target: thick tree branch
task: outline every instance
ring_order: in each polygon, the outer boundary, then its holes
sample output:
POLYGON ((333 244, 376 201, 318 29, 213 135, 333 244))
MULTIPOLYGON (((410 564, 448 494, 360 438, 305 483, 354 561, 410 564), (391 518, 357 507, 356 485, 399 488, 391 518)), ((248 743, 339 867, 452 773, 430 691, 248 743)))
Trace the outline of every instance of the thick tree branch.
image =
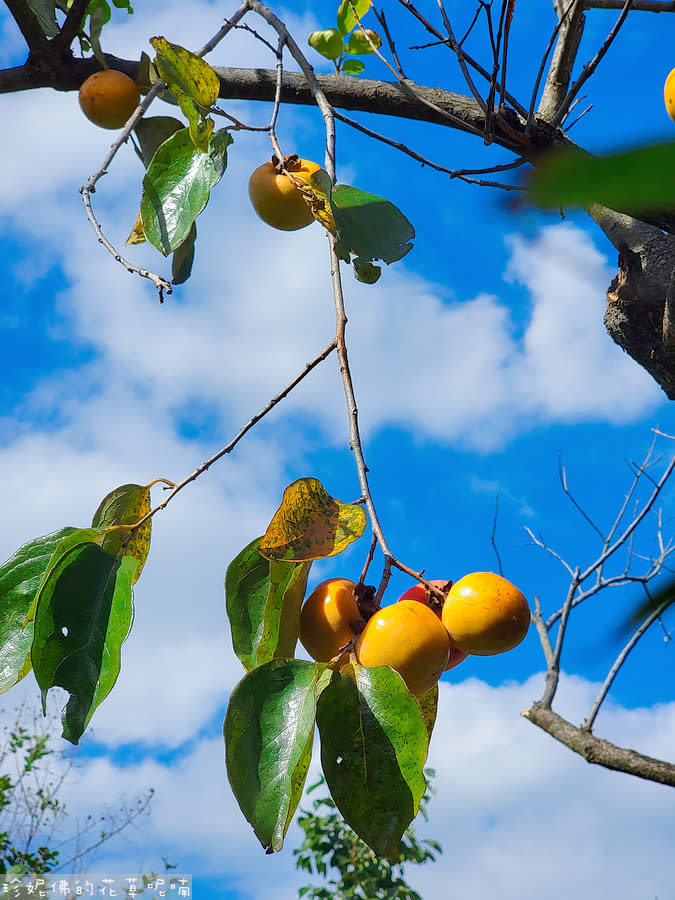
POLYGON ((583 32, 585 21, 583 3, 579 0, 570 0, 564 3, 558 3, 558 12, 560 20, 560 27, 557 40, 537 114, 540 119, 549 122, 563 102, 568 92, 572 71, 583 32))
MULTIPOLYGON (((630 11, 665 12, 675 12, 675 0, 634 0, 630 11)), ((597 9, 618 10, 622 8, 623 4, 622 0, 583 0, 583 5, 585 9, 597 9)))
POLYGON ((28 46, 31 51, 39 51, 44 49, 47 44, 47 38, 43 31, 35 14, 28 4, 22 0, 5 0, 5 4, 20 30, 28 46))
POLYGON ((647 756, 631 749, 623 748, 597 737, 590 732, 572 724, 539 702, 535 702, 530 708, 521 714, 567 747, 583 757, 590 763, 662 784, 675 787, 675 765, 670 763, 647 756))

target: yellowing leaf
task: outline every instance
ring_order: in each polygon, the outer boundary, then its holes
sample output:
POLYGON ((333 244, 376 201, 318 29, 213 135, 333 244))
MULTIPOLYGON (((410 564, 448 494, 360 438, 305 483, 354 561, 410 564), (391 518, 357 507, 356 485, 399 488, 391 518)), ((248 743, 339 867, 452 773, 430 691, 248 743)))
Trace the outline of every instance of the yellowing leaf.
POLYGON ((294 482, 285 489, 282 501, 259 545, 259 553, 271 560, 310 561, 338 554, 363 534, 367 523, 366 513, 362 506, 354 504, 345 504, 333 498, 327 493, 317 478, 303 478, 294 482))
POLYGON ((209 141, 214 126, 213 121, 204 113, 215 104, 220 88, 219 78, 209 64, 199 57, 179 45, 173 44, 162 37, 156 37, 149 40, 156 52, 156 64, 161 77, 178 102, 182 111, 190 123, 190 135, 196 147, 204 153, 208 151, 209 141))

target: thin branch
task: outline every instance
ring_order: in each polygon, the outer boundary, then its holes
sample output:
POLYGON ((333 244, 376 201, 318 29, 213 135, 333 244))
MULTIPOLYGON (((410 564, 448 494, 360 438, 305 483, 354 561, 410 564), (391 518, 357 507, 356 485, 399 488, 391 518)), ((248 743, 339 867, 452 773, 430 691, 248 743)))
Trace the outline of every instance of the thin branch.
POLYGON ((506 190, 513 190, 520 191, 524 190, 523 185, 510 185, 499 182, 481 180, 470 177, 470 173, 483 173, 503 171, 518 167, 528 161, 521 157, 513 163, 473 170, 458 170, 445 167, 425 157, 401 142, 394 140, 374 131, 336 110, 334 114, 335 118, 366 135, 398 150, 414 159, 422 164, 442 173, 448 174, 452 178, 457 178, 468 183, 499 188, 506 190))
POLYGON ((176 484, 160 503, 152 509, 134 525, 134 532, 145 522, 167 506, 170 501, 187 485, 195 480, 221 458, 231 452, 248 431, 278 404, 283 399, 321 362, 331 354, 337 347, 335 338, 321 353, 305 366, 303 370, 257 414, 247 423, 229 443, 195 469, 192 473, 176 484))
POLYGON ((619 654, 609 671, 582 726, 584 730, 591 731, 599 710, 620 670, 631 651, 646 631, 661 615, 672 602, 672 598, 668 598, 649 615, 645 619, 636 630, 619 654))
POLYGON ((630 774, 643 779, 666 785, 675 787, 675 765, 639 753, 631 749, 619 747, 594 735, 586 730, 576 727, 540 702, 536 702, 527 710, 521 714, 570 749, 582 756, 590 763, 600 765, 605 768, 630 774))
POLYGON ((396 50, 395 43, 390 33, 383 9, 379 11, 373 6, 372 8, 373 12, 381 26, 382 27, 396 67, 399 77, 405 79, 406 77, 396 50))
MULTIPOLYGON (((106 174, 111 163, 120 148, 128 139, 132 130, 155 98, 166 86, 160 79, 143 99, 111 146, 99 169, 94 173, 80 189, 86 213, 100 243, 104 246, 117 262, 121 263, 129 272, 151 280, 157 289, 160 303, 163 302, 164 291, 169 294, 173 293, 171 283, 167 279, 144 268, 137 267, 124 258, 106 237, 94 213, 90 195, 95 192, 97 182, 106 174)), ((247 7, 244 3, 228 23, 220 29, 212 39, 206 43, 198 55, 202 55, 211 49, 234 27, 236 23, 247 11, 247 7)))
MULTIPOLYGON (((439 40, 439 43, 447 44, 449 39, 444 36, 426 19, 419 12, 409 0, 399 0, 400 4, 421 22, 428 32, 439 40)), ((469 55, 462 51, 464 60, 487 81, 491 83, 492 75, 469 55)), ((525 119, 527 116, 527 111, 518 101, 515 97, 507 93, 506 98, 513 108, 517 112, 525 119)))
POLYGON ((641 510, 634 518, 624 531, 611 546, 605 549, 598 560, 591 564, 579 577, 579 581, 582 582, 594 571, 606 561, 630 536, 650 510, 657 498, 660 492, 675 468, 675 455, 671 460, 655 487, 651 495, 641 510))
POLYGON ((452 27, 444 7, 442 0, 437 0, 437 4, 439 8, 448 37, 448 44, 456 55, 461 70, 467 85, 470 91, 485 114, 487 119, 487 105, 475 85, 469 73, 463 50, 456 41, 452 27))
POLYGON ((567 481, 566 470, 562 462, 561 454, 559 452, 558 459, 558 466, 560 483, 563 491, 578 511, 586 521, 596 532, 604 542, 605 536, 598 526, 592 520, 581 506, 576 500, 568 488, 567 481))
POLYGON ((559 19, 554 28, 544 53, 541 60, 540 65, 531 94, 530 103, 527 115, 526 129, 526 133, 530 132, 534 119, 534 110, 540 86, 547 60, 555 42, 557 36, 567 15, 572 8, 572 3, 567 8, 563 17, 559 19))
POLYGON ((550 707, 558 685, 559 678, 560 662, 567 626, 575 595, 580 583, 578 567, 574 572, 562 610, 552 659, 548 668, 544 693, 540 702, 543 706, 550 707))
POLYGON ((614 26, 591 62, 585 65, 579 77, 572 86, 563 102, 550 120, 550 124, 554 127, 559 126, 565 117, 571 103, 585 83, 595 71, 611 46, 623 24, 634 0, 625 0, 622 10, 614 26))
POLYGON ((74 0, 71 7, 69 8, 59 34, 53 39, 52 44, 60 52, 64 52, 68 50, 80 30, 89 0, 74 0))
POLYGON ((548 630, 543 620, 539 596, 535 596, 534 600, 535 604, 535 611, 532 616, 532 620, 538 633, 543 652, 548 666, 551 666, 553 662, 553 648, 548 630))
POLYGON ((490 539, 494 550, 498 565, 498 571, 500 575, 503 575, 503 570, 502 563, 498 548, 496 541, 496 535, 499 506, 499 493, 497 493, 495 499, 495 506, 493 522, 490 539))
MULTIPOLYGON (((675 0, 634 0, 630 11, 644 11, 657 13, 662 12, 675 12, 675 0)), ((595 9, 618 10, 623 8, 623 0, 582 0, 583 4, 586 9, 595 9)))
POLYGON ((581 0, 565 0, 565 3, 555 3, 559 21, 556 42, 537 113, 542 120, 549 122, 566 96, 568 89, 572 71, 585 25, 585 15, 581 0))

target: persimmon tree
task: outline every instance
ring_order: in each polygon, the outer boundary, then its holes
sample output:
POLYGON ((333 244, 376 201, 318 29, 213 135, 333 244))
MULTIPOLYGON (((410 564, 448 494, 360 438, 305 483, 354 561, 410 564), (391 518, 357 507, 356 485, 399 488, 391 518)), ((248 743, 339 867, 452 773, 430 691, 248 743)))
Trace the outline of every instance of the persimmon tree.
MULTIPOLYGON (((33 671, 43 696, 56 685, 70 694, 63 712, 63 736, 77 744, 96 709, 113 688, 119 672, 121 647, 133 623, 133 589, 149 553, 152 521, 176 495, 236 447, 251 428, 329 357, 337 356, 360 495, 352 503, 335 500, 317 477, 305 477, 288 486, 264 535, 252 538, 226 569, 225 588, 233 647, 247 673, 231 694, 224 726, 228 775, 240 807, 268 853, 280 849, 302 793, 318 725, 323 772, 333 799, 348 824, 378 855, 392 855, 425 794, 424 765, 436 715, 438 686, 416 698, 393 667, 358 665, 351 641, 330 662, 295 658, 301 607, 312 562, 340 553, 369 529, 372 538, 355 594, 364 620, 379 608, 394 567, 424 586, 429 607, 445 602, 447 590, 432 583, 392 551, 379 521, 360 437, 356 391, 350 370, 342 273, 350 265, 357 280, 370 284, 412 248, 415 228, 391 201, 336 181, 336 122, 342 122, 446 175, 546 205, 581 204, 619 250, 619 273, 609 289, 606 322, 611 335, 675 398, 675 370, 670 307, 675 249, 671 232, 675 189, 650 172, 650 160, 672 168, 673 144, 597 160, 573 145, 565 130, 580 91, 599 66, 620 29, 644 15, 673 12, 674 3, 655 0, 558 0, 542 46, 541 67, 528 97, 518 100, 508 88, 509 36, 518 23, 515 1, 479 2, 466 35, 460 38, 441 2, 433 22, 409 0, 398 0, 423 43, 444 45, 467 85, 467 95, 419 85, 407 78, 390 25, 390 11, 371 8, 370 0, 342 0, 327 27, 308 35, 292 35, 272 9, 257 0, 245 0, 202 48, 183 48, 172 35, 151 37, 152 58, 143 51, 135 61, 105 54, 105 23, 113 12, 106 0, 5 0, 29 47, 25 64, 0 72, 0 93, 46 87, 75 91, 94 72, 104 67, 124 72, 138 84, 144 97, 80 192, 96 238, 130 274, 152 281, 161 301, 190 276, 197 237, 196 220, 223 176, 239 130, 257 130, 280 175, 291 179, 326 235, 336 322, 335 337, 218 452, 177 483, 167 483, 164 499, 152 506, 149 485, 126 484, 109 492, 86 528, 69 527, 27 543, 0 570, 0 693, 33 671), (344 109, 415 119, 458 130, 507 150, 515 158, 506 164, 454 171, 346 116, 344 109), (131 139, 145 167, 138 217, 131 223, 128 243, 147 245, 147 264, 137 267, 109 239, 92 203, 120 148, 131 139), (288 103, 316 105, 325 125, 325 167, 298 181, 288 148, 280 146, 275 126, 288 103), (226 69, 207 63, 235 29, 246 27, 269 48, 273 70, 226 69), (585 21, 595 8, 618 8, 617 20, 591 62, 579 69, 576 56, 585 21), (273 101, 271 118, 263 124, 243 123, 218 101, 237 98, 273 101), (373 53, 392 71, 391 83, 357 78, 373 53), (334 62, 336 74, 316 75, 309 58, 315 51, 334 62), (171 277, 159 273, 151 246, 173 259, 171 277), (520 167, 532 169, 531 186, 501 180, 520 167), (157 98, 172 101, 171 116, 149 114, 157 98), (263 39, 250 23, 263 20, 277 41, 263 39), (468 35, 485 53, 481 62, 465 49, 468 35), (381 569, 375 585, 365 585, 376 556, 381 569), (296 73, 284 70, 288 57, 301 69, 296 73), (635 174, 626 190, 625 167, 635 174)), ((557 634, 561 636, 580 584, 577 579, 557 634)), ((113 6, 130 12, 128 0, 113 0, 113 6)), ((561 654, 551 650, 552 673, 561 654)))

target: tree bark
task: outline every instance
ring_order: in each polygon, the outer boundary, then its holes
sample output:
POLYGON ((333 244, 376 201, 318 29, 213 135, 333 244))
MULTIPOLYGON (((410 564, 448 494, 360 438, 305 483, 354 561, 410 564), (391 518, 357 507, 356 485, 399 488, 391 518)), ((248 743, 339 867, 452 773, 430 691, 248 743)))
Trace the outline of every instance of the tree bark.
POLYGON ((590 763, 669 786, 675 787, 675 765, 642 754, 634 750, 620 747, 593 735, 591 731, 575 726, 539 702, 535 702, 530 708, 521 714, 567 747, 583 757, 590 763))

